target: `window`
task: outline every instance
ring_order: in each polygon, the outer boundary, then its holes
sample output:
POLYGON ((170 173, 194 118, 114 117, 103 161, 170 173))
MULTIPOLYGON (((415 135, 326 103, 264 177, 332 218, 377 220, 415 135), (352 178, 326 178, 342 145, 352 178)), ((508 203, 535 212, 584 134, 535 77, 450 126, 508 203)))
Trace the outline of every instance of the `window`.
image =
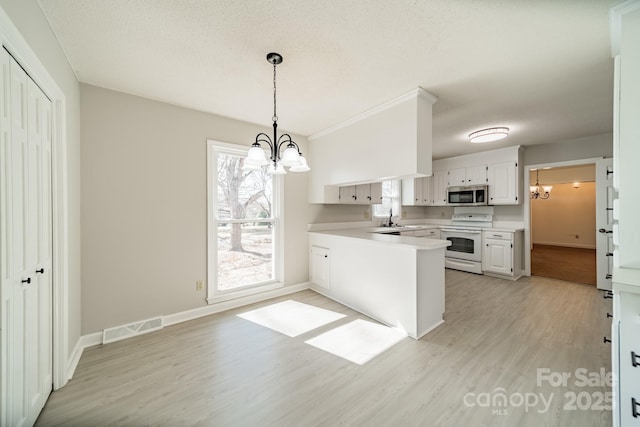
POLYGON ((247 147, 208 141, 208 191, 209 195, 208 218, 209 223, 208 244, 208 281, 209 299, 222 300, 250 294, 281 286, 280 280, 280 216, 279 195, 281 184, 281 177, 266 174, 264 170, 256 171, 243 171, 242 168, 247 151, 247 147))
POLYGON ((400 195, 400 180, 390 180, 382 182, 382 203, 373 205, 373 216, 378 218, 383 217, 388 217, 391 210, 394 217, 400 217, 401 202, 400 195))

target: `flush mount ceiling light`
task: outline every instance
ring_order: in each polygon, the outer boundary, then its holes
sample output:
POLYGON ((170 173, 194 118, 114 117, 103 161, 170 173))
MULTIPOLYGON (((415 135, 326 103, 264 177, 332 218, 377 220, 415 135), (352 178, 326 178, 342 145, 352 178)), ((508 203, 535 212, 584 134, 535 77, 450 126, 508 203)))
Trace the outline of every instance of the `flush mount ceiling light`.
POLYGON ((472 132, 474 133, 469 134, 469 138, 470 142, 475 143, 482 143, 496 141, 504 138, 508 136, 509 128, 505 127, 495 127, 472 132))
POLYGON ((536 182, 535 186, 530 186, 531 199, 548 199, 550 196, 550 191, 552 190, 552 186, 540 186, 538 176, 539 178, 539 170, 536 169, 536 182))
POLYGON ((267 61, 273 65, 273 140, 266 133, 259 133, 256 137, 255 141, 249 150, 243 166, 243 170, 259 170, 264 166, 268 165, 267 174, 282 174, 286 173, 284 166, 289 167, 289 171, 294 172, 305 172, 310 170, 296 143, 291 138, 289 134, 282 134, 278 139, 277 134, 277 123, 278 117, 276 111, 276 66, 282 62, 283 58, 280 54, 271 52, 266 55, 267 61), (260 143, 266 143, 269 147, 270 155, 268 160, 260 143), (282 153, 282 146, 286 144, 284 151, 282 153))

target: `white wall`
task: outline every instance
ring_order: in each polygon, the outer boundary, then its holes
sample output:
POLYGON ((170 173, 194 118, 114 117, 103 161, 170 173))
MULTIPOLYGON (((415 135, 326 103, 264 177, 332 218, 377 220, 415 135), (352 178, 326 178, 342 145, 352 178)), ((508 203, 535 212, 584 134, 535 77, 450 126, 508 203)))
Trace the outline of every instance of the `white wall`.
MULTIPOLYGON (((81 92, 83 149, 82 154, 82 200, 83 256, 82 333, 86 334, 150 317, 175 313, 205 305, 205 291, 195 291, 195 280, 207 280, 206 143, 207 138, 249 146, 263 127, 92 86, 81 84, 81 92)), ((310 222, 307 199, 307 173, 292 173, 285 176, 285 266, 284 278, 286 286, 308 281, 308 267, 306 225, 310 222)), ((305 137, 292 135, 304 154, 308 151, 305 137)))
POLYGON ((523 161, 524 165, 531 165, 575 160, 601 157, 605 157, 609 158, 613 156, 613 152, 612 133, 597 135, 555 143, 526 146, 523 155, 523 161))
POLYGON ((68 267, 69 276, 67 305, 69 318, 68 341, 68 353, 72 351, 80 337, 81 327, 81 276, 80 177, 80 110, 79 85, 65 56, 35 0, 0 0, 0 5, 9 17, 64 94, 66 103, 66 118, 68 193, 68 248, 69 252, 68 267))

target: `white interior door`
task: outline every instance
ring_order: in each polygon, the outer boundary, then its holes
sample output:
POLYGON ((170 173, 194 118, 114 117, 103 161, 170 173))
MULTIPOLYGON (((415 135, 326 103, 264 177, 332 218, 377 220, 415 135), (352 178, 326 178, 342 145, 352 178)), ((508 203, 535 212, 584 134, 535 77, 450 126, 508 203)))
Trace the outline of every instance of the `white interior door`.
POLYGON ((52 388, 52 274, 51 157, 51 103, 13 58, 2 48, 2 130, 2 144, 0 158, 3 172, 0 176, 0 206, 2 222, 2 279, 0 294, 2 302, 0 366, 2 370, 0 392, 0 424, 16 426, 33 425, 52 388))
POLYGON ((612 290, 611 276, 613 267, 613 241, 612 237, 613 221, 613 201, 615 198, 615 194, 613 186, 613 161, 610 157, 609 159, 599 159, 596 164, 596 258, 597 289, 612 290))

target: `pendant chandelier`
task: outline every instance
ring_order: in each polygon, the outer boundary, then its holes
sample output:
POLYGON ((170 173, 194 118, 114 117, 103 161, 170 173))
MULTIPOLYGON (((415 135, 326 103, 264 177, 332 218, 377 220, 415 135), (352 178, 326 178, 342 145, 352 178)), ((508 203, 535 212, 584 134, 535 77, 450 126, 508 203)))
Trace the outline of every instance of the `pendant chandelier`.
POLYGON ((552 190, 552 186, 539 186, 539 171, 540 170, 536 169, 536 182, 535 186, 530 186, 531 199, 548 199, 550 196, 550 191, 552 190))
POLYGON ((291 138, 289 134, 282 134, 279 138, 277 135, 277 123, 278 117, 276 111, 276 66, 284 61, 280 54, 271 52, 266 55, 267 61, 273 65, 273 139, 268 135, 264 133, 259 133, 256 137, 255 141, 249 150, 243 166, 243 170, 259 170, 264 166, 268 165, 267 174, 285 174, 285 165, 292 172, 305 172, 310 170, 303 155, 301 154, 298 146, 291 138), (268 159, 261 143, 266 143, 269 147, 270 155, 268 159), (286 144, 287 145, 282 153, 282 147, 286 144))

